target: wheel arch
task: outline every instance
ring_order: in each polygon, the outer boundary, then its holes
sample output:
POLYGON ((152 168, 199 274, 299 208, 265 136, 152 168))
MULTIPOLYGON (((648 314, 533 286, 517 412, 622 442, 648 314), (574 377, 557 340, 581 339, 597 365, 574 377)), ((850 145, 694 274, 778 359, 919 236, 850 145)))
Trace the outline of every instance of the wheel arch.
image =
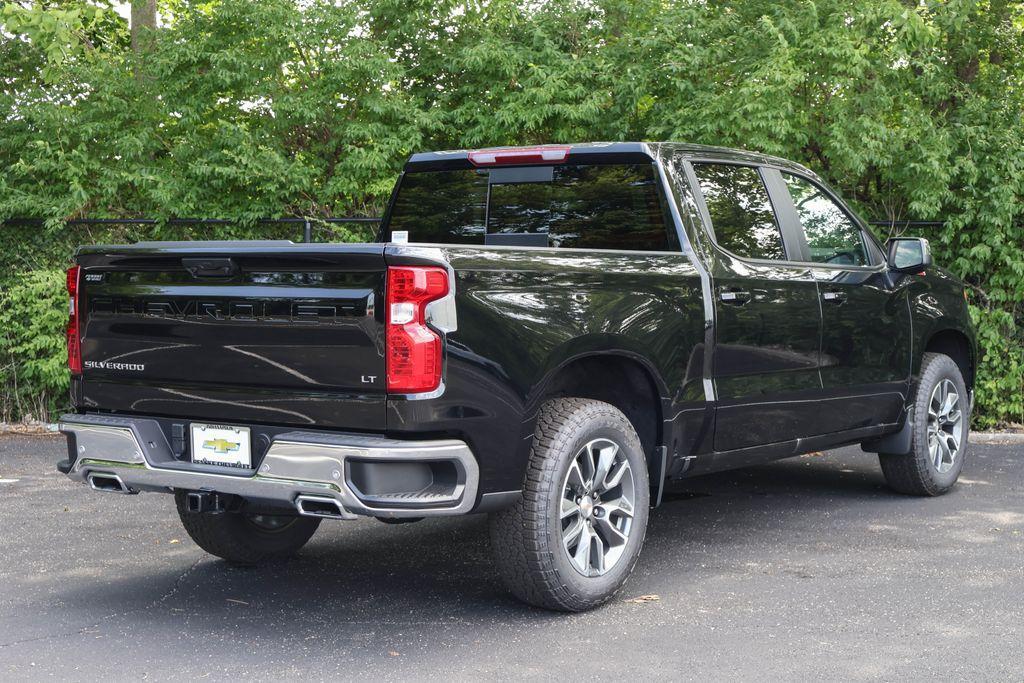
POLYGON ((970 338, 961 330, 954 327, 944 327, 932 331, 927 338, 923 348, 924 352, 941 353, 948 356, 956 363, 960 370, 969 391, 973 389, 976 372, 976 353, 970 338))
POLYGON ((908 418, 911 414, 909 411, 915 400, 914 396, 918 387, 925 353, 940 353, 948 356, 957 364, 969 393, 972 389, 976 370, 976 353, 971 337, 961 329, 952 325, 945 325, 930 331, 923 341, 922 352, 916 357, 913 389, 907 398, 907 410, 904 414, 901 428, 894 433, 862 442, 863 450, 876 453, 907 453, 911 447, 913 424, 908 418))
POLYGON ((530 397, 530 414, 534 415, 544 401, 561 396, 570 396, 599 400, 613 405, 624 413, 636 430, 648 460, 666 441, 664 419, 667 390, 665 381, 650 359, 635 350, 621 347, 587 348, 588 344, 576 343, 576 352, 559 357, 555 355, 530 397))

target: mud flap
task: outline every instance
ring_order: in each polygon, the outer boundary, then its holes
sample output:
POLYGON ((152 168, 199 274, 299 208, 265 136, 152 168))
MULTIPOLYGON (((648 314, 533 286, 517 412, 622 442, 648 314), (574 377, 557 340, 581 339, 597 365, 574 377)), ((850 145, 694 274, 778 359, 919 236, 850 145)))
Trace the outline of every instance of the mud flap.
POLYGON ((649 460, 649 482, 651 493, 650 499, 652 508, 657 508, 661 504, 667 476, 667 446, 659 446, 649 460))
POLYGON ((914 422, 912 408, 907 412, 902 428, 897 432, 863 442, 860 446, 864 452, 893 454, 905 454, 911 452, 914 422))

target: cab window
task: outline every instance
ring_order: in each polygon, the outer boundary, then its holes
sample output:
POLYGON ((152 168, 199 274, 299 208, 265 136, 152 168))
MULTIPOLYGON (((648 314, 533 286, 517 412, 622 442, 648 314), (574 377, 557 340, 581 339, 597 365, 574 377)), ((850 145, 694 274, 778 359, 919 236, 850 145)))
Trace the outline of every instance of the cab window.
POLYGON ((392 209, 388 231, 405 230, 410 242, 655 251, 679 251, 679 245, 661 198, 657 176, 653 164, 570 165, 412 172, 403 177, 392 209))
POLYGON ((862 266, 870 264, 861 230, 841 208, 818 187, 804 178, 787 173, 781 173, 790 193, 805 235, 811 261, 828 264, 862 266))
POLYGON ((737 256, 756 259, 784 260, 786 255, 781 234, 766 187, 757 168, 746 166, 695 162, 693 166, 708 210, 716 243, 737 256))

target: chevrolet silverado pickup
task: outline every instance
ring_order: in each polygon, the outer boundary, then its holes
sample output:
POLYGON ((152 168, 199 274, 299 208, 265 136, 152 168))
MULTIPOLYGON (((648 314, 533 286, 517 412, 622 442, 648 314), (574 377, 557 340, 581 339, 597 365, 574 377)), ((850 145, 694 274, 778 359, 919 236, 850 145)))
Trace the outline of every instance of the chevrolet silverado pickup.
POLYGON ((231 563, 251 564, 296 553, 325 519, 406 522, 432 516, 488 513, 496 571, 514 595, 530 604, 566 611, 586 610, 607 600, 622 586, 638 559, 651 510, 659 504, 666 482, 854 443, 878 455, 885 480, 899 493, 936 496, 952 488, 965 463, 977 350, 961 282, 933 263, 927 240, 902 237, 881 244, 830 187, 804 166, 761 154, 675 143, 592 143, 413 154, 404 167, 373 243, 157 242, 80 247, 66 279, 71 302, 67 336, 73 410, 59 419, 70 449, 59 470, 101 492, 174 494, 183 527, 201 548, 231 563))

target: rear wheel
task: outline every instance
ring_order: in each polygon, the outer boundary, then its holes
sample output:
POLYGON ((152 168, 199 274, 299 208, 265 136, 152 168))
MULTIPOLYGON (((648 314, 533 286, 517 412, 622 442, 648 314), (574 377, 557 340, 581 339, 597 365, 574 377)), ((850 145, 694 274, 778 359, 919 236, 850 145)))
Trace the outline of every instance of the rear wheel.
POLYGON ((925 353, 913 411, 907 418, 913 420, 911 451, 904 454, 880 454, 879 459, 887 484, 897 491, 908 494, 933 496, 942 494, 953 488, 962 470, 967 450, 969 429, 969 397, 964 380, 957 364, 946 355, 934 353, 925 353))
POLYGON ((293 555, 307 543, 319 526, 321 519, 286 515, 268 515, 239 512, 225 512, 216 514, 188 512, 186 505, 187 491, 177 490, 175 494, 176 507, 185 530, 196 544, 205 551, 232 563, 246 565, 254 565, 266 560, 293 555))
POLYGON ((648 515, 649 495, 646 461, 636 432, 626 417, 612 405, 592 400, 565 398, 547 402, 540 412, 521 500, 514 506, 490 516, 491 543, 499 572, 511 592, 526 603, 563 611, 582 611, 604 603, 620 589, 634 567, 644 540, 648 515))

